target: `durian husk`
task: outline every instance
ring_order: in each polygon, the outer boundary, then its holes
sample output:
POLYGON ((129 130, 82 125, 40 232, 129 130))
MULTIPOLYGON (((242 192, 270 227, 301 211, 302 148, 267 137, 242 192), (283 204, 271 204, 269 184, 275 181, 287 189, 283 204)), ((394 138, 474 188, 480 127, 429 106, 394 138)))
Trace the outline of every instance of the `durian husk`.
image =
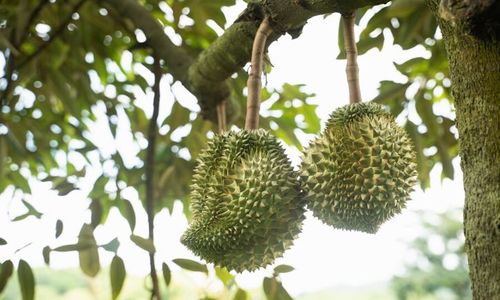
POLYGON ((415 151, 411 141, 405 131, 397 125, 394 119, 381 105, 374 103, 357 103, 338 108, 331 116, 323 133, 305 149, 300 172, 307 206, 315 216, 325 223, 339 229, 376 233, 382 223, 401 212, 410 196, 417 179, 415 151))
POLYGON ((305 206, 298 179, 298 173, 293 170, 279 142, 265 130, 245 130, 238 132, 227 132, 216 136, 208 143, 208 147, 200 153, 195 170, 191 187, 191 198, 192 222, 180 241, 207 262, 239 272, 246 270, 251 271, 270 264, 290 247, 300 231, 304 217, 305 206))

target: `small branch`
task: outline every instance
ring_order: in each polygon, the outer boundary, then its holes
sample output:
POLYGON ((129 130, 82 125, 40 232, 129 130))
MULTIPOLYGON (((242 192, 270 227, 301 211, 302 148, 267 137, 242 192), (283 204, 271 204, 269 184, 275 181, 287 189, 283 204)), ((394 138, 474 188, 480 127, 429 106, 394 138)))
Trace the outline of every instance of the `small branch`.
POLYGON ((50 45, 51 45, 53 41, 63 33, 68 25, 72 19, 72 15, 79 10, 81 6, 85 3, 86 0, 81 0, 74 5, 69 14, 66 18, 59 26, 49 38, 45 43, 41 44, 39 48, 33 53, 20 62, 17 68, 20 69, 32 60, 40 55, 43 51, 45 49, 50 45))
POLYGON ((12 88, 12 76, 14 72, 14 68, 15 60, 12 50, 10 50, 6 65, 4 78, 6 79, 6 85, 0 97, 0 108, 5 105, 8 105, 8 99, 10 92, 12 88))
POLYGON ((217 115, 218 123, 219 133, 223 133, 226 129, 226 101, 221 101, 217 106, 217 115))
POLYGON ((355 19, 355 11, 350 11, 352 12, 342 14, 342 19, 344 26, 344 41, 346 53, 347 60, 346 69, 347 79, 349 88, 350 104, 361 102, 361 95, 359 83, 359 70, 357 62, 357 51, 354 31, 355 19))
POLYGON ((24 27, 21 31, 21 33, 18 38, 15 42, 16 47, 20 46, 28 35, 30 31, 30 27, 32 26, 34 21, 38 16, 45 5, 49 3, 49 0, 41 0, 38 4, 33 10, 30 15, 24 27))
MULTIPOLYGON (((154 95, 153 104, 153 112, 148 129, 148 145, 146 155, 145 173, 146 179, 146 209, 148 221, 149 237, 150 241, 154 241, 154 207, 155 197, 154 193, 155 153, 157 130, 157 121, 159 112, 160 92, 160 83, 162 72, 159 59, 155 56, 154 67, 154 72, 155 80, 153 88, 154 95)), ((154 253, 149 253, 150 263, 150 274, 152 281, 152 286, 153 284, 151 299, 161 300, 159 284, 156 270, 154 253)))
POLYGON ((269 18, 265 17, 258 29, 253 44, 251 62, 251 66, 247 83, 248 91, 245 129, 258 129, 260 103, 261 85, 261 77, 263 70, 263 66, 264 54, 267 38, 273 31, 270 25, 269 18))

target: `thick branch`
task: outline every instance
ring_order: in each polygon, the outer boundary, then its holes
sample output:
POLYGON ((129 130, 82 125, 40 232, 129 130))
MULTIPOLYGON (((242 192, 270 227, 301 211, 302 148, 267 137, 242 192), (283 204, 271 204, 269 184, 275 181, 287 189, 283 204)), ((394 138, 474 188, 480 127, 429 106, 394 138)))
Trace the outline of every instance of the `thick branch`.
MULTIPOLYGON (((231 75, 241 69, 249 60, 253 41, 258 25, 255 21, 243 21, 234 24, 206 50, 201 53, 190 67, 188 73, 188 84, 187 88, 197 97, 205 117, 214 120, 215 112, 215 108, 219 102, 223 101, 230 97, 230 91, 228 83, 226 81, 231 75)), ((228 115, 231 115, 231 107, 227 106, 228 115)))
POLYGON ((268 20, 267 16, 262 22, 257 31, 253 44, 251 59, 251 67, 247 83, 248 91, 245 129, 258 129, 260 104, 261 86, 261 78, 263 70, 264 60, 264 53, 267 39, 273 31, 268 20))
MULTIPOLYGON (((155 200, 154 189, 154 184, 155 152, 157 132, 157 121, 159 113, 160 89, 160 82, 162 74, 159 59, 155 57, 154 68, 155 81, 153 88, 154 95, 153 104, 153 113, 149 123, 148 132, 148 144, 146 156, 145 172, 146 180, 146 209, 148 221, 149 237, 150 241, 154 241, 154 204, 155 200)), ((155 299, 157 300, 161 299, 159 284, 155 264, 155 253, 149 253, 150 261, 150 274, 152 281, 152 294, 151 299, 155 299)))
MULTIPOLYGON (((350 1, 332 0, 263 0, 257 4, 250 4, 234 24, 193 62, 192 59, 182 47, 174 45, 164 33, 161 25, 146 9, 135 0, 104 0, 110 5, 122 16, 129 19, 146 34, 148 45, 165 61, 170 73, 197 97, 205 117, 216 121, 216 107, 218 103, 228 98, 230 91, 226 81, 233 74, 241 69, 250 59, 252 44, 258 25, 262 20, 264 14, 270 16, 274 27, 282 32, 271 35, 268 41, 272 42, 285 32, 294 32, 304 26, 308 19, 314 16, 328 13, 349 11, 366 6, 371 6, 388 2, 388 0, 354 0, 350 1)), ((227 107, 229 116, 232 107, 227 107)))
POLYGON ((355 15, 354 11, 342 14, 342 20, 344 24, 344 41, 347 61, 346 68, 346 72, 349 90, 350 103, 358 103, 362 101, 360 88, 359 81, 359 70, 357 62, 357 50, 354 31, 355 21, 355 15))

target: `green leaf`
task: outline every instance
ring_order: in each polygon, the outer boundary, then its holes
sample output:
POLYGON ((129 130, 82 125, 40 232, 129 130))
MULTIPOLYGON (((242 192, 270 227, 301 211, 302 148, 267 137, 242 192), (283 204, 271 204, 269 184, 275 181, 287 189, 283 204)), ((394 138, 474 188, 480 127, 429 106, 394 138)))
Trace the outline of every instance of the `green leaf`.
POLYGON ((92 243, 90 243, 84 242, 86 243, 81 243, 65 245, 54 248, 53 251, 62 252, 80 251, 89 249, 92 247, 92 243))
POLYGON ((47 265, 50 265, 50 258, 51 248, 49 246, 45 246, 42 250, 42 254, 44 261, 47 265))
POLYGON ((2 293, 2 292, 6 286, 8 281, 11 276, 13 272, 13 265, 12 261, 8 260, 1 263, 0 264, 0 293, 2 293))
POLYGON ((59 196, 65 196, 69 194, 71 192, 77 189, 78 189, 74 184, 65 180, 60 183, 53 186, 53 189, 57 190, 59 196))
POLYGON ((166 118, 165 123, 166 123, 171 127, 170 132, 171 132, 178 127, 184 125, 189 122, 190 111, 182 106, 183 105, 180 105, 178 101, 175 101, 172 107, 172 109, 170 115, 166 118))
POLYGON ((246 291, 240 288, 239 288, 235 294, 233 298, 233 300, 246 300, 248 297, 248 295, 246 291))
POLYGON ((25 219, 30 216, 33 216, 39 219, 40 219, 43 214, 41 213, 33 207, 30 203, 23 199, 21 201, 28 210, 29 211, 25 213, 12 219, 12 223, 13 222, 19 221, 25 219))
MULTIPOLYGON (((31 194, 31 189, 28 180, 18 172, 10 172, 8 176, 11 180, 15 187, 19 189, 28 194, 31 194)), ((12 137, 10 134, 9 137, 12 137)))
POLYGON ((78 244, 83 245, 89 245, 89 247, 84 249, 79 249, 79 257, 80 267, 85 274, 91 277, 96 276, 100 269, 100 264, 99 259, 98 248, 93 233, 93 228, 88 224, 84 224, 80 232, 78 244))
POLYGON ((27 213, 25 213, 16 217, 10 221, 15 222, 20 221, 26 219, 27 217, 32 216, 28 211, 27 213))
POLYGON ((126 275, 126 271, 123 260, 118 256, 115 255, 112 260, 110 268, 110 278, 112 293, 112 299, 116 299, 120 293, 122 289, 126 275))
POLYGON ((229 288, 231 286, 234 281, 234 276, 224 267, 222 268, 217 266, 215 269, 216 276, 223 282, 225 286, 229 288))
POLYGON ((263 287, 265 295, 268 300, 293 300, 293 299, 283 287, 281 282, 276 279, 276 277, 265 277, 263 281, 263 287))
POLYGON ((155 248, 153 241, 149 239, 144 238, 140 236, 135 235, 131 235, 130 238, 135 244, 144 250, 150 253, 154 253, 156 251, 155 248))
POLYGON ((89 208, 91 212, 91 225, 94 229, 95 228, 100 224, 103 217, 103 211, 102 206, 99 199, 93 199, 90 204, 89 208))
POLYGON ((23 300, 33 300, 35 293, 35 279, 31 268, 27 262, 23 260, 20 260, 18 266, 17 274, 22 297, 23 300))
POLYGON ((294 267, 293 267, 289 265, 282 264, 280 265, 279 265, 274 268, 274 272, 275 274, 286 273, 290 272, 294 270, 294 267))
POLYGON ((61 220, 57 220, 56 223, 56 228, 55 237, 58 238, 61 234, 63 230, 63 222, 61 220))
POLYGON ((0 247, 2 245, 6 245, 7 243, 5 239, 1 238, 0 239, 0 247))
POLYGON ((164 281, 167 287, 168 287, 171 281, 171 273, 170 269, 166 263, 163 263, 162 266, 162 270, 164 281))
POLYGON ((208 270, 206 265, 192 260, 179 258, 178 259, 174 259, 173 262, 182 268, 190 271, 197 272, 202 272, 206 274, 208 274, 208 270))
POLYGON ((132 205, 130 201, 121 198, 117 206, 122 216, 126 219, 129 224, 131 231, 133 232, 135 228, 136 224, 136 218, 134 210, 132 205))
POLYGON ((116 254, 119 246, 120 246, 120 243, 118 239, 116 238, 115 238, 108 243, 100 246, 103 248, 108 251, 112 252, 116 254))

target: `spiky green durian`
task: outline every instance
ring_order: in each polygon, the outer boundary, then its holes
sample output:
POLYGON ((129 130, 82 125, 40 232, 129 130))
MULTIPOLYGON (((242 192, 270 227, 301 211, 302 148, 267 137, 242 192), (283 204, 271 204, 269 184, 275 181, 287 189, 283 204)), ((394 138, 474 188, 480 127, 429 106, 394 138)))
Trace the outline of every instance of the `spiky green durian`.
POLYGON ((342 107, 333 112, 324 131, 309 147, 305 152, 300 172, 307 206, 316 217, 335 228, 375 233, 381 224, 402 210, 416 182, 417 175, 414 148, 405 131, 397 125, 392 116, 384 110, 381 105, 374 103, 358 103, 342 107))
POLYGON ((214 138, 200 155, 194 172, 190 195, 191 199, 192 221, 188 229, 181 238, 181 242, 199 256, 209 262, 238 271, 258 269, 271 263, 292 245, 293 241, 299 233, 304 216, 304 202, 297 173, 293 171, 289 161, 278 141, 265 130, 246 131, 238 132, 227 132, 214 138))

